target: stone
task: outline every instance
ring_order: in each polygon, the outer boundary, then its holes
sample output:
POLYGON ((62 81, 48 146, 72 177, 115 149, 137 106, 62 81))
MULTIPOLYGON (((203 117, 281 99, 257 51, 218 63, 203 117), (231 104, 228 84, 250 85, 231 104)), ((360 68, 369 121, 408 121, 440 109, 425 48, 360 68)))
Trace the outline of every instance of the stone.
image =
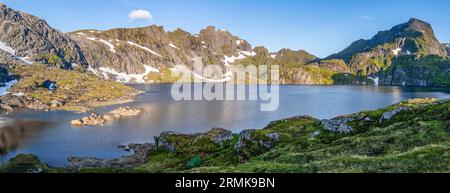
POLYGON ((217 144, 223 145, 224 142, 229 141, 232 139, 232 132, 221 128, 214 128, 207 132, 206 135, 210 141, 212 141, 217 144))
POLYGON ((315 131, 311 134, 311 138, 315 138, 319 136, 321 132, 319 131, 315 131))
POLYGON ((168 136, 171 135, 182 135, 180 134, 175 132, 169 131, 164 131, 166 132, 162 132, 158 137, 154 137, 155 145, 155 147, 159 149, 161 148, 166 149, 166 150, 171 152, 174 153, 176 152, 176 149, 174 145, 169 143, 167 139, 168 136))
POLYGON ((385 111, 381 117, 380 116, 379 122, 380 124, 387 120, 389 120, 393 118, 394 116, 403 111, 405 111, 409 109, 408 107, 402 106, 392 111, 386 112, 385 111))
POLYGON ((90 116, 81 118, 80 120, 74 120, 73 122, 78 124, 78 121, 81 122, 81 125, 85 125, 100 126, 108 124, 112 122, 117 119, 121 118, 123 116, 134 116, 140 114, 141 110, 135 109, 128 107, 121 107, 117 109, 112 111, 107 114, 103 115, 99 115, 93 112, 90 116))
POLYGON ((321 123, 324 127, 324 129, 329 131, 334 132, 345 134, 349 133, 353 131, 353 128, 346 123, 356 120, 354 117, 348 117, 342 116, 344 117, 339 117, 331 119, 326 119, 321 121, 321 123))
POLYGON ((56 100, 53 100, 49 103, 52 105, 49 105, 53 108, 57 108, 63 105, 62 104, 62 103, 56 100))
POLYGON ((152 144, 147 144, 132 144, 126 145, 130 149, 129 151, 133 150, 134 154, 127 156, 123 156, 119 158, 108 160, 86 157, 69 157, 68 159, 69 165, 68 163, 68 168, 75 171, 78 171, 84 168, 129 168, 138 166, 144 164, 149 156, 151 151, 156 147, 152 144))
POLYGON ((73 125, 82 125, 83 124, 82 121, 78 120, 72 120, 71 123, 73 125))
POLYGON ((280 134, 278 133, 270 133, 265 135, 272 140, 277 141, 277 142, 280 141, 280 134))
POLYGON ((127 107, 121 107, 119 108, 114 110, 109 113, 113 115, 124 116, 135 116, 140 114, 141 112, 141 110, 133 108, 127 107))
POLYGON ((6 111, 11 111, 14 109, 12 107, 7 104, 5 104, 1 103, 0 105, 0 109, 2 109, 6 111))

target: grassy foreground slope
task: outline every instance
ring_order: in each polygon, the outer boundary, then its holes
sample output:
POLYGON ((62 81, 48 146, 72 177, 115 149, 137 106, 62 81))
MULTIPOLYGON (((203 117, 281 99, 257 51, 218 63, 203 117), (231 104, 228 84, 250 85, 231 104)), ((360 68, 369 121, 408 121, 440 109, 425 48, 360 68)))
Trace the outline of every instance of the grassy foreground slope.
MULTIPOLYGON (((373 111, 368 111, 346 116, 356 119, 347 123, 354 130, 347 134, 332 132, 325 130, 319 120, 309 117, 297 117, 273 122, 264 129, 251 133, 254 140, 259 142, 268 140, 267 133, 279 133, 280 140, 270 151, 257 144, 248 147, 247 151, 255 153, 251 159, 240 164, 236 157, 231 146, 225 147, 215 154, 206 154, 204 162, 198 164, 198 167, 192 168, 187 167, 190 160, 186 159, 186 153, 169 153, 164 151, 156 152, 146 165, 138 168, 144 171, 154 172, 157 165, 160 171, 213 172, 402 172, 450 172, 450 102, 438 101, 430 99, 406 101, 386 108, 373 111), (388 120, 380 121, 383 113, 403 108, 408 109, 400 112, 388 120)), ((196 152, 200 157, 205 154, 196 152)), ((195 144, 190 148, 195 148, 195 144)), ((191 154, 191 158, 196 156, 191 154)))
MULTIPOLYGON (((148 158, 144 163, 132 168, 95 168, 83 169, 75 172, 192 172, 196 173, 221 172, 271 172, 306 173, 349 172, 353 173, 380 172, 410 173, 415 172, 450 172, 450 101, 446 100, 426 99, 413 99, 378 110, 361 112, 332 119, 336 122, 345 123, 334 131, 324 126, 324 120, 319 120, 306 116, 301 116, 272 122, 265 129, 245 131, 238 135, 221 129, 214 129, 207 133, 192 135, 187 135, 176 133, 167 133, 159 136, 159 145, 152 149, 148 158)), ((33 157, 21 155, 23 159, 16 159, 0 166, 0 172, 29 171, 41 171, 37 167, 41 168, 45 172, 74 172, 67 169, 44 167, 38 160, 30 161, 33 157), (23 165, 28 169, 18 167, 23 165)))

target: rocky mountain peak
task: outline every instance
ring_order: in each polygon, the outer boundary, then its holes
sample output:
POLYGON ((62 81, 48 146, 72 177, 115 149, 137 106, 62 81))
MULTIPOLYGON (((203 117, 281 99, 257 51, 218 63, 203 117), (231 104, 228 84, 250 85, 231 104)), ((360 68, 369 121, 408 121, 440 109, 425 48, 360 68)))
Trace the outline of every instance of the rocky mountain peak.
POLYGON ((415 18, 411 18, 407 23, 407 29, 410 30, 422 32, 427 32, 432 31, 432 25, 426 22, 415 18))
POLYGON ((0 3, 0 62, 7 65, 24 64, 28 64, 34 62, 44 63, 54 67, 71 68, 75 64, 84 66, 88 65, 78 45, 65 34, 51 27, 43 20, 37 17, 22 12, 16 11, 0 3))

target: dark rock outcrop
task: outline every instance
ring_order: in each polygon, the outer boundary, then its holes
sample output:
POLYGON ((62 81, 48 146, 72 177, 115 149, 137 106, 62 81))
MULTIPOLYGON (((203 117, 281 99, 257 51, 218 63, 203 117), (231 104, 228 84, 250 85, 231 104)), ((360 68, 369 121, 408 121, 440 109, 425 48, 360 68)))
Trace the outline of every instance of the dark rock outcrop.
POLYGON ((380 85, 388 85, 421 86, 450 86, 450 60, 443 57, 431 55, 426 57, 417 58, 414 56, 401 56, 397 58, 393 61, 392 65, 378 73, 380 80, 380 85))
POLYGON ((382 122, 383 124, 383 122, 391 119, 396 115, 401 112, 409 110, 409 108, 404 106, 402 106, 398 108, 391 111, 386 112, 385 111, 382 115, 379 120, 380 125, 382 122))
POLYGON ((202 142, 213 144, 216 146, 223 146, 227 142, 232 141, 232 132, 221 128, 214 128, 209 131, 205 133, 189 134, 183 134, 175 132, 169 131, 162 132, 158 137, 154 136, 155 146, 157 148, 164 149, 171 152, 175 153, 176 152, 180 153, 181 150, 178 148, 186 148, 185 145, 199 143, 200 146, 202 142))
POLYGON ((446 49, 448 57, 449 55, 450 57, 450 44, 446 43, 445 43, 443 44, 442 44, 445 49, 446 49))
POLYGON ((129 147, 129 150, 133 150, 134 154, 129 156, 124 156, 120 158, 108 160, 99 159, 95 158, 83 157, 69 157, 68 160, 69 164, 67 167, 72 170, 77 171, 87 168, 129 168, 138 166, 145 163, 152 149, 154 149, 154 145, 150 144, 131 144, 126 147, 129 147))
POLYGON ((355 119, 354 117, 337 117, 337 118, 322 120, 321 122, 324 127, 324 129, 328 131, 346 134, 352 132, 353 130, 353 128, 346 123, 356 120, 355 119))
POLYGON ((254 133, 258 130, 243 130, 239 135, 239 141, 235 144, 234 148, 234 152, 240 162, 244 162, 257 155, 259 155, 269 150, 279 143, 281 139, 280 138, 280 133, 274 132, 266 134, 262 136, 255 136, 254 133))

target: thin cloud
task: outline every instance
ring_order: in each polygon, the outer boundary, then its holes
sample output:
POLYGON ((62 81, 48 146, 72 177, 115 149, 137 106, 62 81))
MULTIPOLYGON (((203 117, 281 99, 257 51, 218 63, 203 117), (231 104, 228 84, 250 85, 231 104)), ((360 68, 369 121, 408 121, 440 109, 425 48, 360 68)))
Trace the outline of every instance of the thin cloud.
POLYGON ((148 11, 147 10, 137 9, 139 10, 134 10, 130 12, 128 16, 131 22, 132 21, 142 19, 151 21, 153 18, 152 14, 148 11))
POLYGON ((367 20, 371 20, 375 18, 368 16, 360 16, 360 18, 367 20))

